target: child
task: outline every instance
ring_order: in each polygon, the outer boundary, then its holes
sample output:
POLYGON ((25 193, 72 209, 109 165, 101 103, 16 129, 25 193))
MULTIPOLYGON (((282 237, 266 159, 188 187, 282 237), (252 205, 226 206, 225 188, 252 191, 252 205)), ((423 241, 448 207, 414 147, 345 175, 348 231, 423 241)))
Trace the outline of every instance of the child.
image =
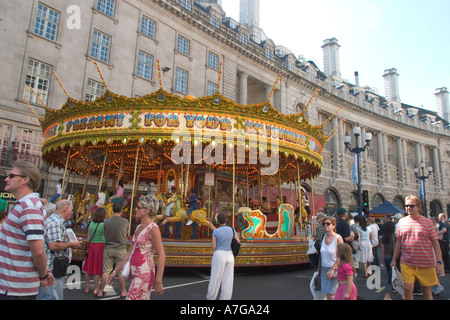
POLYGON ((353 264, 352 251, 351 247, 347 243, 342 243, 337 246, 338 268, 337 273, 338 287, 335 296, 334 300, 357 300, 357 290, 355 284, 353 283, 354 273, 355 269, 353 264))

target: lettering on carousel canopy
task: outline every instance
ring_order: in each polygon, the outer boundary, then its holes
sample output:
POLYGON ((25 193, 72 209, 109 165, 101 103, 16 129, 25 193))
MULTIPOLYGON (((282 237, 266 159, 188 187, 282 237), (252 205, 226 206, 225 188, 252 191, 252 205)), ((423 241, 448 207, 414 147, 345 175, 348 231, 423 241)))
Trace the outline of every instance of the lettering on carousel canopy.
MULTIPOLYGON (((130 114, 112 114, 78 118, 69 120, 64 123, 63 128, 59 129, 59 125, 53 125, 46 129, 44 133, 45 139, 51 138, 57 136, 60 129, 62 134, 67 134, 90 130, 119 129, 125 129, 136 123, 148 130, 152 128, 177 130, 175 129, 188 130, 209 130, 219 132, 230 132, 236 127, 238 120, 228 117, 212 115, 180 113, 172 113, 156 112, 140 114, 137 118, 130 114)), ((274 139, 303 146, 308 146, 312 150, 319 153, 321 152, 321 146, 311 138, 299 131, 282 128, 271 124, 250 120, 245 120, 241 122, 241 127, 246 135, 253 135, 261 137, 274 139)))
POLYGON ((196 128, 197 129, 207 129, 211 130, 218 129, 222 131, 232 131, 232 124, 230 119, 226 118, 220 118, 216 116, 206 115, 202 115, 188 114, 179 116, 174 114, 145 114, 144 127, 150 127, 154 124, 158 128, 166 127, 173 128, 179 128, 184 126, 185 128, 190 129, 196 128))
POLYGON ((66 124, 66 133, 72 132, 76 132, 86 130, 98 129, 113 128, 119 128, 123 126, 125 117, 123 114, 117 114, 115 115, 104 115, 88 117, 68 121, 66 124))

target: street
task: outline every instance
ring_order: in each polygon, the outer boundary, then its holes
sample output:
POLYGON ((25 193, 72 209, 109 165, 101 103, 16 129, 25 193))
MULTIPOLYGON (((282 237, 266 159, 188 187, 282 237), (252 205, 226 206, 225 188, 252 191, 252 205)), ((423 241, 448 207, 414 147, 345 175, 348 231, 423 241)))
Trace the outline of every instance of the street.
MULTIPOLYGON (((297 266, 235 268, 235 274, 233 296, 232 300, 239 301, 284 301, 313 300, 310 288, 311 278, 315 270, 308 265, 301 265, 297 266)), ((151 299, 155 301, 171 300, 176 301, 200 301, 205 300, 208 286, 210 272, 210 268, 166 268, 163 281, 165 292, 161 297, 152 293, 151 299)), ((66 284, 64 295, 65 300, 120 300, 120 291, 117 281, 105 288, 106 296, 100 299, 93 296, 93 283, 91 279, 90 294, 84 294, 84 275, 81 275, 81 283, 74 283, 74 277, 68 277, 70 283, 66 284), (70 286, 78 286, 78 288, 70 288, 70 286)), ((369 280, 358 276, 355 281, 359 295, 366 300, 384 300, 383 288, 386 283, 387 274, 384 268, 380 268, 369 280)), ((447 273, 446 277, 439 277, 440 282, 446 289, 438 296, 434 296, 435 300, 450 300, 450 281, 447 273)), ((390 296, 394 300, 402 300, 399 294, 394 293, 390 296)), ((423 300, 422 296, 415 296, 416 300, 423 300)))

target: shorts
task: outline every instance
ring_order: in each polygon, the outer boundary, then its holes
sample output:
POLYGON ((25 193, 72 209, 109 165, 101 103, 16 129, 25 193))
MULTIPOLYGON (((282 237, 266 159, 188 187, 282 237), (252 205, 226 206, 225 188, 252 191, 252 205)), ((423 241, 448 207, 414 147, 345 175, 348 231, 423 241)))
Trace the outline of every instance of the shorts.
POLYGON ((404 264, 401 264, 401 272, 404 283, 413 283, 417 280, 419 281, 420 285, 426 287, 430 287, 438 284, 439 282, 437 276, 436 271, 434 267, 429 268, 419 267, 415 267, 404 264))
POLYGON ((120 263, 123 258, 127 253, 127 249, 122 249, 106 248, 105 250, 104 248, 103 261, 103 273, 111 273, 116 266, 120 263))

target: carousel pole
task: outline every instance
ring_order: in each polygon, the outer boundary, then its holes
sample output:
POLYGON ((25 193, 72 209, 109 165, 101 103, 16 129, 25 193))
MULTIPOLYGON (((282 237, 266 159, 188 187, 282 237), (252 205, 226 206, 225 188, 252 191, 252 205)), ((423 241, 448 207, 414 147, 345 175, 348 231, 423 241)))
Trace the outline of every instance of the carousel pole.
POLYGON ((232 226, 234 229, 235 217, 235 193, 236 195, 235 189, 236 171, 236 166, 234 152, 233 154, 233 179, 232 194, 233 192, 232 201, 233 208, 232 211, 232 226))
POLYGON ((132 194, 131 198, 130 209, 129 213, 130 213, 129 219, 128 232, 128 237, 130 236, 131 232, 131 225, 133 209, 134 205, 134 201, 136 189, 136 185, 137 171, 139 155, 139 144, 136 151, 135 167, 134 168, 134 177, 133 181, 132 194))
POLYGON ((97 194, 101 191, 101 187, 103 182, 103 180, 105 169, 107 159, 109 148, 109 147, 106 148, 106 152, 105 154, 102 168, 101 177, 99 179, 97 194))
MULTIPOLYGON (((313 180, 311 175, 310 178, 311 192, 312 208, 311 206, 312 215, 314 223, 315 223, 316 219, 315 207, 314 194, 313 180)), ((313 228, 312 233, 314 237, 316 234, 315 226, 313 226, 313 228)))
POLYGON ((246 169, 246 180, 247 188, 246 186, 247 194, 247 207, 249 207, 249 199, 250 195, 249 190, 249 184, 248 173, 248 169, 246 169))
POLYGON ((48 198, 49 189, 52 176, 54 167, 54 160, 51 165, 49 175, 47 179, 47 186, 46 191, 45 198, 48 198))
POLYGON ((61 199, 62 199, 63 193, 65 190, 66 185, 65 185, 69 161, 70 160, 71 150, 69 149, 66 161, 64 173, 63 178, 63 182, 61 188, 62 195, 58 198, 61 199))
POLYGON ((157 189, 157 194, 160 194, 162 192, 161 185, 161 178, 162 166, 162 162, 163 160, 161 156, 160 165, 160 170, 158 172, 158 180, 157 184, 158 182, 157 189))
POLYGON ((83 188, 82 194, 82 198, 83 200, 86 194, 86 191, 89 178, 90 178, 91 168, 89 165, 89 169, 87 171, 85 182, 83 188))
POLYGON ((303 224, 302 211, 303 199, 301 195, 301 188, 300 173, 300 169, 298 161, 297 164, 297 169, 298 187, 299 205, 300 226, 300 233, 303 234, 303 224))

